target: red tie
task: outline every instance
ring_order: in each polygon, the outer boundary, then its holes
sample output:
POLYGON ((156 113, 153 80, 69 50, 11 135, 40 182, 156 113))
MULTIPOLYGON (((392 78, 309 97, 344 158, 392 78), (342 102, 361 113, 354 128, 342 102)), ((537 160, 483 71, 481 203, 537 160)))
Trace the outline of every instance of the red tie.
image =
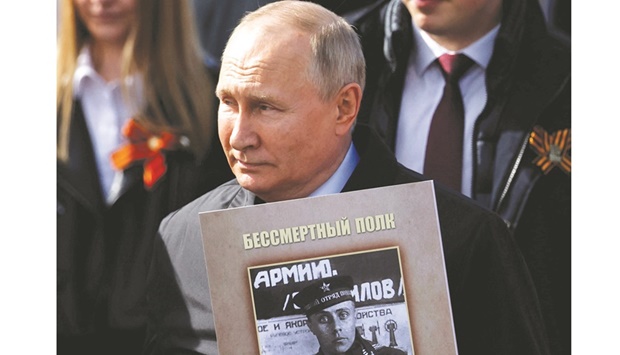
POLYGON ((440 182, 460 192, 461 190, 463 147, 464 113, 462 98, 459 86, 459 79, 474 62, 463 54, 444 54, 437 59, 439 63, 446 83, 444 89, 442 97, 433 116, 428 137, 424 166, 424 175, 440 182))

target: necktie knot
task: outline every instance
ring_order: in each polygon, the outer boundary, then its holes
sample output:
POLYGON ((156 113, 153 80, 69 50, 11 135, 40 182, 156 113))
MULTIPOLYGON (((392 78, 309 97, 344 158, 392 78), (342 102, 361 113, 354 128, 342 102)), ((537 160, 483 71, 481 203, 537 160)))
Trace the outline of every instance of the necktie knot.
POLYGON ((463 54, 442 54, 438 59, 443 74, 447 81, 458 81, 465 72, 472 66, 474 62, 467 56, 463 54))

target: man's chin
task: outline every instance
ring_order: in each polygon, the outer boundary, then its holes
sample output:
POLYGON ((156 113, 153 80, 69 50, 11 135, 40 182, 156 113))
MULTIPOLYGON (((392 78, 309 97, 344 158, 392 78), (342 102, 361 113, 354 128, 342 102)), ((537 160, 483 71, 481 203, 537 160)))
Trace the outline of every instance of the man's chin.
POLYGON ((335 352, 340 353, 344 353, 349 350, 349 349, 352 345, 352 341, 351 343, 348 339, 343 339, 345 340, 339 340, 334 342, 333 345, 335 352))
POLYGON ((256 195, 261 195, 264 191, 269 191, 264 185, 257 181, 254 175, 246 174, 236 174, 236 179, 240 186, 256 195))

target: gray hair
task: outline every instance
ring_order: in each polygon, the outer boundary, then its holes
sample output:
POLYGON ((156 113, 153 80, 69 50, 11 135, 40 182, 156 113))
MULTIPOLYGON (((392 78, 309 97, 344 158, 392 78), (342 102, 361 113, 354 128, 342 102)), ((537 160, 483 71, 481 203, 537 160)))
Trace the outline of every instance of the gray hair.
POLYGON ((316 85, 322 99, 326 101, 333 97, 341 88, 350 83, 358 83, 363 91, 365 84, 365 62, 359 37, 352 27, 344 19, 327 9, 317 4, 305 1, 284 0, 270 3, 244 16, 234 31, 233 35, 238 29, 265 17, 269 17, 270 22, 273 26, 284 25, 290 26, 310 34, 310 42, 312 53, 310 68, 306 74, 310 82, 316 85))

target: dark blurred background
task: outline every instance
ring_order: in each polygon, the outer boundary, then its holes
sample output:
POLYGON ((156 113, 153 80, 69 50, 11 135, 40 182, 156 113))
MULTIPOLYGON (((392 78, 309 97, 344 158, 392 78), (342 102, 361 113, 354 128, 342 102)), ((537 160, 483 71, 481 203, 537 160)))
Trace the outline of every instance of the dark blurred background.
MULTIPOLYGON (((217 67, 227 39, 239 20, 246 12, 255 10, 259 7, 278 0, 229 0, 225 1, 207 0, 193 0, 198 30, 200 35, 201 43, 205 52, 205 60, 210 67, 217 67)), ((539 0, 551 31, 555 33, 569 43, 571 34, 571 0, 539 0)), ((342 15, 385 0, 316 0, 312 2, 316 2, 338 14, 342 15)))

